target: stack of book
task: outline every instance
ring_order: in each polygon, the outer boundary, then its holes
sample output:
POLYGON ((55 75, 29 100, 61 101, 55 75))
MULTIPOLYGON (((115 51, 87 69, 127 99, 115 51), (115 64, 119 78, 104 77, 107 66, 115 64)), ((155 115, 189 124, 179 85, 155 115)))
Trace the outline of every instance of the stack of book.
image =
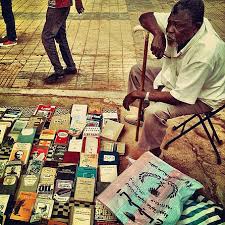
POLYGON ((96 196, 118 177, 119 156, 125 154, 125 143, 117 142, 124 125, 119 122, 118 112, 116 108, 112 109, 106 109, 102 112, 99 108, 89 107, 85 105, 73 104, 70 114, 56 115, 54 114, 57 110, 56 106, 40 104, 36 108, 33 114, 29 117, 22 117, 22 110, 14 109, 0 108, 0 128, 1 132, 0 139, 0 210, 0 224, 4 224, 4 221, 10 222, 14 220, 18 221, 29 222, 32 224, 36 223, 66 225, 119 224, 116 219, 100 202, 96 202, 96 196))

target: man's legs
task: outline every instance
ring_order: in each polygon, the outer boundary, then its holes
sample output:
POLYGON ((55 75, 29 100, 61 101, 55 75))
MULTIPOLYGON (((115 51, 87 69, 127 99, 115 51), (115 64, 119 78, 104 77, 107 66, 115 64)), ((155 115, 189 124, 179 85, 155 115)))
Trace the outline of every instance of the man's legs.
POLYGON ((65 8, 59 8, 61 9, 53 8, 48 8, 46 16, 46 21, 43 29, 42 36, 42 42, 46 51, 47 54, 54 68, 55 72, 55 74, 60 75, 58 76, 63 75, 63 68, 59 60, 59 59, 55 43, 55 39, 60 29, 65 23, 66 20, 69 13, 70 8, 69 7, 65 8))
POLYGON ((57 42, 59 45, 60 50, 64 61, 67 66, 66 71, 71 71, 71 72, 76 70, 76 67, 72 57, 71 52, 69 48, 69 47, 66 35, 66 21, 65 21, 60 28, 55 38, 57 42))
POLYGON ((12 9, 12 1, 10 0, 1 0, 2 11, 2 15, 5 23, 6 24, 6 28, 7 38, 9 41, 16 41, 17 35, 16 37, 15 21, 12 9))

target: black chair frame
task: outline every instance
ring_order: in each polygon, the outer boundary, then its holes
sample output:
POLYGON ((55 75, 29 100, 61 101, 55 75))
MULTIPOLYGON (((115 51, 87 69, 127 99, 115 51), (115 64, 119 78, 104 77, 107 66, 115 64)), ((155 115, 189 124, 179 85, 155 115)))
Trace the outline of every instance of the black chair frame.
POLYGON ((165 144, 164 148, 167 149, 171 143, 172 143, 190 131, 196 127, 201 124, 203 127, 212 146, 217 158, 217 164, 221 165, 221 158, 217 148, 215 144, 215 140, 220 146, 223 143, 222 140, 220 140, 217 134, 212 122, 210 118, 220 111, 225 108, 225 104, 223 105, 217 109, 210 112, 205 113, 201 115, 202 114, 195 114, 193 115, 188 119, 183 122, 177 126, 175 126, 171 129, 174 130, 174 131, 181 127, 182 127, 180 134, 173 138, 165 144), (185 128, 186 124, 194 118, 197 117, 199 118, 199 122, 196 123, 190 127, 186 129, 185 128), (212 136, 210 133, 205 123, 207 120, 212 130, 212 136))

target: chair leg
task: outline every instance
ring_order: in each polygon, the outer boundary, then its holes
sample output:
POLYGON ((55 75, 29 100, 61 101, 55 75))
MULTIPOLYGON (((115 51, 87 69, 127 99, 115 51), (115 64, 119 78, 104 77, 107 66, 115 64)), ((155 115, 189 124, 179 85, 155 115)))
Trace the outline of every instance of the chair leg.
POLYGON ((198 116, 203 127, 206 133, 213 148, 216 154, 217 160, 217 164, 219 164, 220 166, 221 162, 221 158, 219 153, 215 145, 214 141, 211 136, 204 122, 204 118, 203 120, 202 118, 199 114, 198 116))
POLYGON ((185 125, 190 121, 198 115, 194 115, 192 116, 188 119, 183 122, 177 126, 175 126, 171 129, 174 131, 183 126, 182 130, 184 130, 185 125))

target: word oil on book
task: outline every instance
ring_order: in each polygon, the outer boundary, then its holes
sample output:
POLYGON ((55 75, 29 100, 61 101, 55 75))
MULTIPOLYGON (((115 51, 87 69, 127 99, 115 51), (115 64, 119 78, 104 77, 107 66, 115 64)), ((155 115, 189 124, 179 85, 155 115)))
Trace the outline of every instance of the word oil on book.
POLYGON ((39 221, 44 218, 45 219, 50 219, 51 217, 52 212, 54 203, 54 200, 50 199, 47 199, 37 198, 35 204, 30 221, 30 223, 38 222, 39 221))
POLYGON ((34 204, 35 204, 37 194, 36 193, 28 192, 20 192, 19 196, 17 199, 11 215, 10 219, 22 221, 29 222, 32 212, 34 204))
POLYGON ((39 183, 37 190, 38 197, 41 198, 48 199, 52 199, 53 194, 54 190, 54 182, 53 184, 51 183, 39 183))

